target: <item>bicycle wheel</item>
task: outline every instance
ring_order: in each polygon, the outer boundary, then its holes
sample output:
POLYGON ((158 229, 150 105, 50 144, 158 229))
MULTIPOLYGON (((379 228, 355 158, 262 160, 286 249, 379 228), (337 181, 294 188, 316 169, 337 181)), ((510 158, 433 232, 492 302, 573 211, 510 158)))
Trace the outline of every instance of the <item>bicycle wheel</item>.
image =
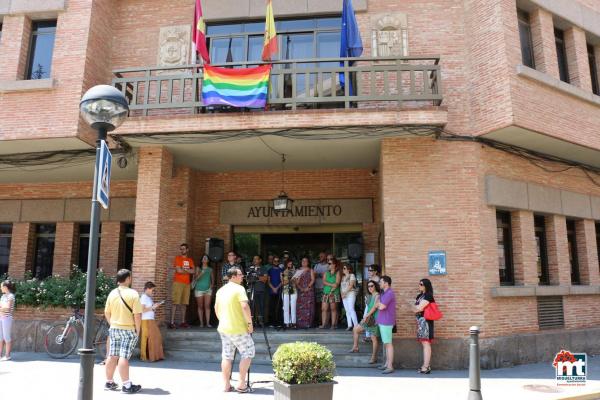
POLYGON ((74 326, 70 325, 65 329, 66 326, 63 322, 50 327, 46 333, 45 338, 45 350, 50 357, 58 359, 67 357, 75 351, 79 341, 79 334, 74 326))
POLYGON ((94 347, 96 351, 96 355, 102 359, 106 359, 106 354, 107 348, 106 348, 109 331, 109 327, 105 319, 99 322, 98 327, 94 341, 94 347))

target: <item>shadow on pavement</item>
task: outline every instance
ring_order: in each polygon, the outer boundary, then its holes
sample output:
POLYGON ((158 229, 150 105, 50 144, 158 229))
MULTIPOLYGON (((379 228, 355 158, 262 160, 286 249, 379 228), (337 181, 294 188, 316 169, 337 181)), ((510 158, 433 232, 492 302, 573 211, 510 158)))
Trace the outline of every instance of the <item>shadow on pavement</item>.
POLYGON ((141 388, 143 389, 139 392, 147 395, 169 395, 172 393, 171 392, 164 390, 160 388, 141 388))
POLYGON ((274 394, 274 390, 271 388, 257 387, 253 387, 253 391, 248 394, 255 395, 264 395, 271 396, 274 394))

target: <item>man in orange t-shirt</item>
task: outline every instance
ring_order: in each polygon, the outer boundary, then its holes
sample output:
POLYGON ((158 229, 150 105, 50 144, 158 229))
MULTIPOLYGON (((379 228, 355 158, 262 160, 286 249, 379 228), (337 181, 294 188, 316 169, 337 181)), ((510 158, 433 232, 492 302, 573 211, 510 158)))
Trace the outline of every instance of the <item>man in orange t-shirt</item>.
POLYGON ((191 278, 195 268, 193 260, 187 256, 189 248, 187 244, 183 242, 180 246, 181 255, 175 257, 173 264, 173 268, 175 268, 175 272, 173 276, 172 291, 172 305, 171 321, 168 327, 171 329, 176 329, 175 320, 178 307, 182 309, 182 323, 178 325, 181 328, 189 328, 189 325, 185 321, 186 311, 186 307, 189 303, 191 278))

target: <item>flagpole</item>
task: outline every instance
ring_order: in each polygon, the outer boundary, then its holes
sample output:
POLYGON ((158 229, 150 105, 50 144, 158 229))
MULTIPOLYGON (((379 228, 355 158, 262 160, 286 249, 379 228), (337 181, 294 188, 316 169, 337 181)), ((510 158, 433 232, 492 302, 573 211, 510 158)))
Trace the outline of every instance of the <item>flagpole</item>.
MULTIPOLYGON (((232 39, 234 39, 230 37, 229 39, 228 48, 226 59, 226 63, 233 63, 232 45, 232 39)), ((227 67, 230 68, 234 68, 233 64, 227 67)))

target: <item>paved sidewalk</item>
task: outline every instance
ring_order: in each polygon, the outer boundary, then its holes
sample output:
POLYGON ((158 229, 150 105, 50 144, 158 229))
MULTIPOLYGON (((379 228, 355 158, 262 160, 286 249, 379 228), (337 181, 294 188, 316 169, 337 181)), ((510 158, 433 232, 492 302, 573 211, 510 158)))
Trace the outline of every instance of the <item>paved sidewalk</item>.
MULTIPOLYGON (((336 379, 339 383, 334 390, 334 399, 384 398, 393 394, 395 398, 408 398, 450 400, 457 399, 466 400, 468 393, 468 375, 466 371, 433 371, 431 375, 420 375, 411 370, 401 370, 389 376, 383 376, 375 369, 339 369, 336 379)), ((186 399, 237 399, 240 395, 236 393, 223 393, 218 364, 167 361, 151 364, 133 361, 131 375, 134 382, 143 386, 142 392, 135 395, 136 399, 158 399, 163 398, 186 399)), ((482 392, 484 400, 506 399, 515 400, 556 400, 596 392, 597 396, 579 397, 586 399, 600 399, 600 357, 588 357, 588 381, 585 387, 557 388, 553 377, 554 371, 550 364, 535 364, 482 372, 482 392)), ((65 360, 53 360, 40 353, 14 353, 14 361, 0 362, 0 380, 3 398, 61 398, 76 399, 79 373, 78 357, 65 360)), ((104 368, 95 366, 94 399, 118 399, 123 394, 101 390, 104 383, 104 368)), ((271 383, 255 384, 255 392, 246 396, 252 399, 273 399, 273 387, 271 383)), ((272 379, 272 371, 267 367, 259 366, 251 370, 251 381, 272 379)))

